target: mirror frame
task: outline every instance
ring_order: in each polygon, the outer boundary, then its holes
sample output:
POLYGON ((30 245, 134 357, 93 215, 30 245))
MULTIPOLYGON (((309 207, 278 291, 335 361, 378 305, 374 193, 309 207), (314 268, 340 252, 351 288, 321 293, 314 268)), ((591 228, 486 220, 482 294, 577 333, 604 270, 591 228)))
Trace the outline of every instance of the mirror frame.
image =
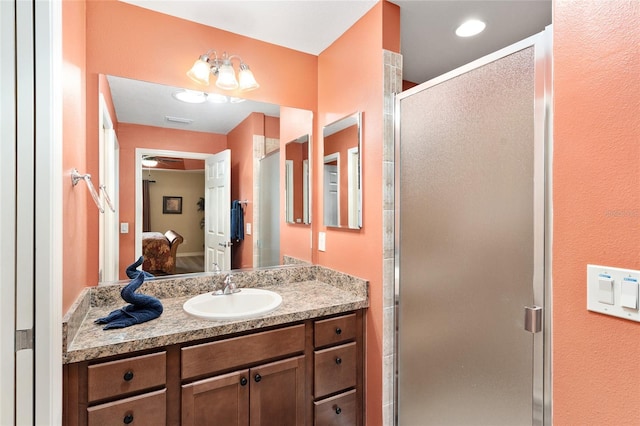
MULTIPOLYGON (((323 200, 323 225, 328 228, 339 229, 362 229, 362 213, 363 207, 362 192, 362 124, 363 116, 362 112, 358 111, 341 118, 323 127, 323 137, 322 172, 323 192, 322 196, 323 200), (353 212, 349 213, 349 206, 346 207, 348 212, 348 221, 346 225, 327 225, 325 197, 327 188, 324 184, 325 180, 325 173, 324 168, 326 161, 331 160, 334 153, 327 155, 325 151, 326 143, 326 138, 338 132, 355 125, 357 128, 357 160, 355 164, 349 164, 352 160, 353 149, 348 149, 347 170, 351 170, 355 167, 357 171, 357 186, 356 193, 348 194, 347 199, 357 202, 357 220, 352 220, 353 212)), ((338 216, 340 216, 341 207, 338 207, 338 216)), ((347 185, 348 189, 354 188, 347 185)))
POLYGON ((311 167, 312 152, 311 141, 311 134, 306 134, 285 143, 285 206, 284 213, 285 223, 293 225, 311 225, 311 192, 312 188, 311 167), (291 208, 289 204, 289 194, 293 192, 291 201, 295 206, 296 202, 296 191, 290 191, 289 186, 289 172, 288 165, 291 160, 287 160, 287 148, 293 144, 303 144, 307 142, 307 168, 305 177, 304 164, 304 159, 302 162, 303 171, 302 172, 302 198, 303 212, 301 221, 297 222, 295 218, 289 218, 291 208))

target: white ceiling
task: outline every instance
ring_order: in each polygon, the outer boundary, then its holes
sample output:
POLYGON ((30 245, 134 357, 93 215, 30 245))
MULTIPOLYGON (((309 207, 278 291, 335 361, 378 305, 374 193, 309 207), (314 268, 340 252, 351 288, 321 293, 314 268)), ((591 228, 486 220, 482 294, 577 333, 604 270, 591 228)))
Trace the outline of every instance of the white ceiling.
MULTIPOLYGON (((551 0, 474 0, 470 1, 448 0, 391 0, 401 9, 401 52, 403 56, 403 79, 421 83, 543 30, 551 22, 552 10, 551 0), (486 30, 478 36, 463 39, 454 35, 455 28, 466 19, 472 17, 484 20, 487 24, 486 30)), ((370 0, 265 0, 255 1, 241 0, 231 1, 209 0, 121 0, 132 4, 311 54, 318 55, 378 2, 370 0)), ((132 122, 121 110, 117 95, 114 99, 119 121, 132 122)), ((123 87, 122 92, 129 93, 134 89, 123 87)), ((142 111, 153 112, 147 108, 142 111)), ((190 129, 197 130, 193 124, 190 129)))

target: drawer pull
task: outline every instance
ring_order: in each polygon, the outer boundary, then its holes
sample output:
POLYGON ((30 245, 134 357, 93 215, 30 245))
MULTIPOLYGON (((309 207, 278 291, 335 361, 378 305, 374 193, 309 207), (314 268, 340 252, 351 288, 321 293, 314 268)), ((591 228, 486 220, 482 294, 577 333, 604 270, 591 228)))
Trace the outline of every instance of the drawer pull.
POLYGON ((246 386, 248 382, 248 380, 244 377, 243 376, 240 380, 241 387, 242 386, 246 386))
POLYGON ((337 365, 340 365, 342 363, 342 359, 339 357, 337 357, 335 361, 337 365))
POLYGON ((255 382, 260 382, 262 378, 260 374, 256 374, 254 377, 255 382))
POLYGON ((134 373, 132 371, 128 371, 124 374, 123 379, 126 381, 131 381, 134 377, 134 373))
POLYGON ((336 407, 335 412, 337 415, 341 414, 342 411, 340 407, 336 407))
POLYGON ((130 424, 132 423, 134 419, 133 414, 127 414, 124 418, 123 420, 124 424, 130 424))
POLYGON ((335 331, 336 335, 340 335, 342 332, 341 328, 339 327, 337 327, 335 331))

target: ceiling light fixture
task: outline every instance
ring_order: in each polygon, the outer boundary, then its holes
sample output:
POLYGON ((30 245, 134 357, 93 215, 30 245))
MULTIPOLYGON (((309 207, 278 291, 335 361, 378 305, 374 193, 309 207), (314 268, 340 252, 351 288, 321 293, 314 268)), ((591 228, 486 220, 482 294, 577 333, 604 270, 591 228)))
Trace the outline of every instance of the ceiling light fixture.
POLYGON ((484 22, 476 19, 469 19, 460 25, 456 30, 456 35, 460 37, 469 37, 477 35, 485 29, 486 25, 484 22))
POLYGON ((207 99, 207 93, 190 90, 185 89, 177 91, 172 94, 174 98, 183 102, 196 104, 200 103, 204 103, 207 99))
POLYGON ((144 158, 143 156, 142 162, 142 166, 145 167, 149 168, 151 167, 155 167, 158 165, 158 161, 154 159, 150 158, 144 158))
POLYGON ((215 50, 210 50, 198 58, 191 69, 186 73, 190 78, 196 82, 203 85, 209 85, 209 75, 212 74, 217 77, 216 86, 224 90, 234 90, 239 88, 242 91, 247 91, 257 89, 259 85, 248 65, 244 63, 240 57, 236 55, 229 56, 225 51, 220 59, 215 50), (233 58, 239 61, 238 74, 238 80, 232 63, 233 58))

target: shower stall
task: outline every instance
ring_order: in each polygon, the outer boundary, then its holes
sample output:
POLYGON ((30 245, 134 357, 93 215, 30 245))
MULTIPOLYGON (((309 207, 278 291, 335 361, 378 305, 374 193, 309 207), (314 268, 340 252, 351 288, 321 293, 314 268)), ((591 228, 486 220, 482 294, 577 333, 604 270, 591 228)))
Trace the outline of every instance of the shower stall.
POLYGON ((549 356, 550 307, 548 297, 549 222, 550 81, 550 30, 546 31, 400 94, 396 102, 396 257, 396 423, 400 425, 526 425, 550 423, 549 356))

